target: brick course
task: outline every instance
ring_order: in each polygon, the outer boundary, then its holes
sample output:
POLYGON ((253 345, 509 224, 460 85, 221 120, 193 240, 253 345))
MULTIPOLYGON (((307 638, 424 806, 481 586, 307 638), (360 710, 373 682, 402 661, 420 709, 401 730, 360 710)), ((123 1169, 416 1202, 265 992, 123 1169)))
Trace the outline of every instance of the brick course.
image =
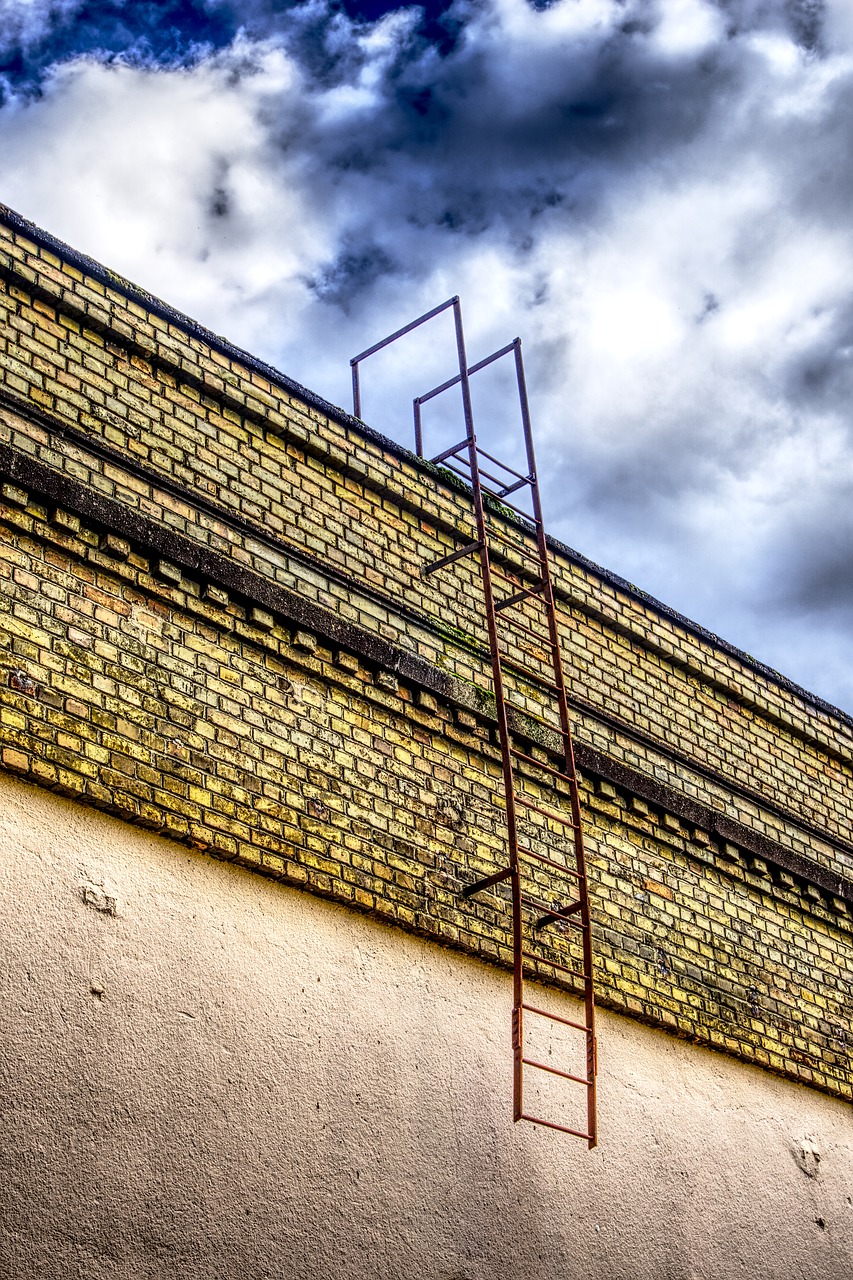
MULTIPOLYGON (((7 769, 212 853, 346 902, 501 964, 508 961, 506 918, 498 889, 478 903, 460 900, 460 887, 493 869, 501 856, 500 778, 475 565, 464 560, 426 581, 417 568, 470 538, 470 505, 460 485, 123 283, 5 214, 0 229, 0 470, 2 474, 2 762, 7 769)), ((601 996, 610 1006, 849 1098, 852 721, 563 547, 555 545, 557 585, 584 787, 601 996)), ((529 532, 508 517, 506 566, 520 575, 529 532)), ((549 979, 571 940, 553 931, 540 970, 549 979)), ((528 683, 514 694, 532 714, 547 714, 541 690, 528 683)), ((519 718, 533 750, 553 749, 547 731, 519 718)))

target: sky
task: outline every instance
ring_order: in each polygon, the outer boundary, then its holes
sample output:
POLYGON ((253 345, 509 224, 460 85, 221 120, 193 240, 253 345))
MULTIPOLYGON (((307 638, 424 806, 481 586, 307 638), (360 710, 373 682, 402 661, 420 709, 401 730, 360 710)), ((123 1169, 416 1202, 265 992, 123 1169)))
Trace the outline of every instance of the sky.
MULTIPOLYGON (((162 3, 0 0, 0 200, 345 409, 351 407, 349 357, 454 293, 461 296, 471 362, 522 336, 547 525, 560 539, 839 707, 853 714, 853 9, 850 0, 434 0, 416 8, 381 0, 166 0, 162 3)), ((446 317, 364 366, 364 419, 402 444, 412 444, 411 399, 453 373, 453 336, 446 317)), ((519 426, 506 370, 496 367, 475 386, 478 432, 509 461, 518 458, 519 426)), ((436 450, 460 433, 457 401, 444 397, 424 410, 428 442, 436 450)))

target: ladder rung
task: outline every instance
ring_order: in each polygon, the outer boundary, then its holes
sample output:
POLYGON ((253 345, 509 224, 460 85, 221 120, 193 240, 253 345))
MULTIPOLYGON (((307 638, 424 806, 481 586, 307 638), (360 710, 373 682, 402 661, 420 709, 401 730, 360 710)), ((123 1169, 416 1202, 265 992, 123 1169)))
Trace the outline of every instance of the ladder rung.
MULTIPOLYGON (((478 468, 480 477, 484 477, 498 486, 496 491, 481 483, 481 487, 485 493, 503 502, 506 495, 516 491, 526 485, 533 485, 533 481, 526 477, 520 477, 514 483, 507 485, 502 477, 498 477, 482 468, 478 468)), ((504 469, 515 475, 519 475, 508 467, 504 469)), ((477 448, 478 453, 485 452, 477 448)), ((501 468, 505 464, 498 463, 501 468)), ((520 514, 528 515, 524 511, 520 514)), ((527 515, 528 520, 533 518, 527 515)), ((511 506, 508 502, 506 505, 511 506)))
POLYGON ((521 1008, 527 1011, 558 1022, 569 1027, 583 1032, 589 1034, 590 1029, 587 1025, 570 1020, 563 1017, 541 1009, 537 1007, 522 1003, 521 1008))
POLYGON ((589 1142, 593 1141, 592 1135, 557 1123, 522 1113, 518 1118, 529 1122, 547 1127, 585 1140, 589 1142))
POLYGON ((531 564, 535 564, 541 569, 542 561, 538 553, 535 555, 523 547, 505 537, 494 527, 489 527, 488 531, 490 539, 500 543, 504 546, 516 552, 520 558, 527 560, 531 564))
POLYGON ((584 922, 575 920, 571 918, 577 910, 583 907, 583 902, 579 901, 566 908, 551 907, 546 903, 529 895, 521 895, 521 902, 525 905, 531 906, 545 913, 542 917, 535 922, 534 928, 541 928, 546 923, 557 920, 563 920, 567 923, 583 931, 588 927, 584 922))
MULTIPOLYGON (((520 599, 525 594, 541 594, 545 584, 541 577, 533 580, 533 585, 528 588, 520 588, 517 581, 518 573, 515 577, 511 577, 490 562, 490 574, 511 586, 519 588, 515 598, 520 599)), ((549 633, 540 634, 530 631, 521 624, 511 620, 511 625, 520 631, 527 631, 537 643, 545 645, 553 651, 553 647, 549 633)), ((508 600, 496 605, 496 612, 510 605, 508 600)))
POLYGON ((470 897, 510 877, 513 873, 512 868, 506 868, 480 880, 462 890, 462 896, 466 898, 470 897))
MULTIPOLYGON (((469 377, 507 354, 514 349, 516 343, 511 343, 468 368, 467 373, 469 377)), ((421 396, 416 398, 416 403, 423 404, 462 381, 461 374, 458 374, 421 396)), ((432 317, 432 313, 421 319, 428 319, 432 317)), ((401 334, 393 336, 404 336, 401 334)), ((370 352, 364 354, 373 354, 370 352)), ((360 359, 364 357, 356 357, 360 359)))
POLYGON ((501 665, 509 669, 552 693, 557 694, 561 693, 561 686, 534 672, 523 664, 519 663, 500 654, 501 665))
MULTIPOLYGON (((481 489, 483 494, 486 499, 492 499, 496 502, 511 509, 515 513, 519 515, 531 523, 535 523, 534 518, 530 513, 510 501, 502 495, 502 490, 497 490, 481 483, 481 489)), ((484 508, 487 504, 484 501, 484 508)))
MULTIPOLYGON (((499 486, 498 490, 491 490, 486 485, 481 485, 483 491, 498 499, 503 500, 504 493, 513 491, 529 481, 521 480, 507 489, 504 479, 496 476, 482 468, 479 468, 479 474, 481 478, 484 477, 499 486)), ((483 451, 478 449, 478 453, 483 451)))
MULTIPOLYGON (((458 306, 459 302, 458 296, 454 296, 437 306, 360 353, 350 360, 350 365, 355 366, 368 357, 389 345, 396 340, 406 335, 421 325, 449 308, 458 306)), ((460 380, 459 374, 456 380, 460 380)))
MULTIPOLYGON (((469 367, 468 371, 469 377, 516 349, 518 341, 517 339, 500 349, 492 353, 475 364, 469 367)), ((458 375, 456 381, 460 380, 458 375)))
POLYGON ((514 748, 510 748, 511 754, 535 767, 544 771, 561 780, 571 783, 576 782, 576 778, 572 775, 568 774, 541 762, 529 755, 514 748))
POLYGON ((561 963, 543 956, 540 956, 526 950, 522 950, 522 956, 535 961, 541 964, 546 964, 569 974, 575 979, 579 979, 588 985, 592 983, 592 976, 561 963))
MULTIPOLYGON (((453 464, 448 456, 444 464, 447 468, 465 480, 470 484, 470 474, 461 470, 455 466, 453 464)), ((460 462, 468 466, 467 459, 453 455, 460 462)))
POLYGON ((438 464, 447 458, 455 455, 461 448, 469 446, 469 441, 466 439, 428 460, 433 464, 438 464))
POLYGON ((527 483, 533 483, 536 477, 531 475, 524 476, 478 445, 476 445, 477 452, 520 480, 527 483))
MULTIPOLYGON (((518 587, 519 583, 515 581, 515 579, 509 576, 500 569, 491 564, 490 566, 492 574, 500 579, 509 583, 514 586, 518 587)), ((541 577, 535 579, 535 581, 541 584, 542 580, 541 577)))
MULTIPOLYGON (((502 500, 498 494, 490 493, 491 496, 516 513, 520 515, 537 529, 542 523, 542 521, 532 516, 521 508, 510 502, 502 500)), ((490 491, 484 489, 485 493, 490 491)))
POLYGON ((501 489, 497 496, 502 500, 508 495, 518 490, 527 484, 533 485, 533 481, 528 478, 522 478, 512 484, 501 489))
POLYGON ((547 633, 543 634, 534 631, 514 618, 508 620, 514 631, 521 632, 529 636, 534 643, 541 645, 546 645, 550 648, 552 648, 550 637, 547 633))
POLYGON ((569 867, 563 865, 543 855, 527 849, 518 849, 517 854, 522 857, 528 857, 545 864, 560 872, 579 880, 583 880, 585 878, 583 874, 569 867))
POLYGON ((534 595, 541 594, 543 584, 540 580, 538 586, 524 589, 506 598, 493 606, 496 614, 521 602, 523 600, 534 595))
POLYGON ((467 555, 480 550, 483 544, 478 540, 468 544, 452 553, 437 560, 424 567, 421 571, 422 575, 426 576, 447 565, 467 555))
POLYGON ((458 374, 453 377, 442 384, 433 388, 429 391, 420 396, 415 398, 414 403, 418 405, 422 405, 457 384, 461 381, 461 375, 458 374))
POLYGON ((524 796, 516 793, 514 797, 515 802, 548 818, 554 820, 574 829, 576 829, 577 824, 571 819, 563 815, 558 814, 542 807, 529 800, 524 796))
POLYGON ((548 1072, 566 1079, 588 1087, 591 1083, 587 1078, 583 1078, 528 1058, 523 1057, 522 1061, 525 1065, 548 1072))
POLYGON ((534 922, 533 929, 539 929, 556 920, 561 920, 582 932, 586 931, 588 927, 586 923, 571 918, 571 913, 547 908, 547 904, 539 902, 529 897, 525 897, 521 900, 527 905, 534 906, 547 913, 534 922))
POLYGON ((552 913, 560 913, 567 917, 572 914, 583 906, 583 901, 578 901, 573 903, 568 907, 551 907, 548 903, 527 894, 521 894, 521 901, 526 905, 533 906, 545 912, 552 913))
POLYGON ((538 723, 549 730, 560 735, 566 740, 570 739, 570 734, 557 725, 554 725, 543 717, 535 713, 510 702, 505 699, 504 701, 507 708, 538 723))
MULTIPOLYGON (((551 910, 534 922, 534 929, 540 929, 553 922, 553 921, 562 920, 568 925, 577 929, 582 932, 587 932, 589 925, 583 921, 572 918, 572 910, 565 911, 551 910)), ((579 902, 576 907, 583 906, 579 902)))

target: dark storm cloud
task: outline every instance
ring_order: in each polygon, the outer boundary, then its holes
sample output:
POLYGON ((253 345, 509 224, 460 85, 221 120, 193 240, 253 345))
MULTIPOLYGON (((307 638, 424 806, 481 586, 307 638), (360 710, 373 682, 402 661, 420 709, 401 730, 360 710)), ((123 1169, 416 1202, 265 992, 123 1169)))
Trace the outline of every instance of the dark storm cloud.
MULTIPOLYGON (((255 0, 232 4, 229 0, 102 0, 88 4, 85 0, 5 0, 0 7, 0 83, 8 94, 38 94, 46 74, 57 64, 78 56, 117 57, 130 64, 171 67, 189 65, 212 50, 224 48, 242 31, 249 39, 266 40, 285 34, 306 65, 321 74, 329 72, 328 49, 318 56, 323 44, 323 29, 341 12, 361 22, 371 22, 400 6, 380 0, 341 0, 321 13, 312 5, 296 0, 286 3, 255 0), (315 8, 314 21, 293 26, 292 12, 315 8)), ((428 0, 420 9, 419 36, 445 51, 451 48, 461 25, 446 13, 447 0, 428 0)))
MULTIPOLYGON (((533 246, 538 222, 560 208, 575 224, 596 220, 614 187, 627 184, 647 166, 692 144, 719 103, 737 95, 749 73, 749 58, 732 55, 724 45, 703 59, 670 56, 649 44, 628 20, 579 42, 566 39, 538 51, 537 66, 524 68, 515 84, 502 79, 494 49, 468 39, 444 57, 425 44, 415 26, 405 31, 371 87, 370 101, 362 109, 329 115, 316 109, 321 92, 358 82, 372 51, 341 37, 341 26, 320 6, 308 6, 290 15, 288 49, 310 73, 309 97, 297 109, 288 101, 280 123, 272 103, 266 121, 272 139, 280 129, 281 149, 289 152, 297 135, 300 149, 313 158, 321 187, 344 186, 357 174, 376 197, 351 210, 347 257, 376 259, 377 222, 388 241, 380 255, 391 271, 403 256, 391 251, 391 242, 407 241, 408 272, 419 256, 433 258, 435 239, 410 233, 437 231, 444 237, 496 235, 511 249, 523 252, 533 246)), ((352 271, 333 296, 343 307, 377 275, 352 271)), ((341 276, 332 261, 326 273, 341 276)))
POLYGON ((395 270, 395 265, 385 252, 376 245, 362 243, 356 251, 349 250, 345 244, 332 263, 321 268, 320 272, 307 281, 309 288, 323 301, 345 309, 349 301, 360 293, 378 278, 395 270))
MULTIPOLYGON (((853 402, 853 300, 843 299, 835 308, 828 305, 815 307, 812 316, 813 336, 803 349, 790 356, 780 371, 779 387, 791 405, 810 413, 837 414, 842 419, 846 419, 853 402)), ((853 447, 853 421, 850 425, 850 440, 853 447)))
POLYGON ((783 613, 794 609, 813 617, 831 616, 848 628, 853 620, 853 557, 850 552, 853 541, 853 522, 848 514, 853 498, 853 486, 847 486, 844 492, 836 495, 843 502, 831 523, 820 514, 806 523, 800 520, 778 547, 776 584, 785 583, 784 591, 774 596, 768 592, 767 604, 781 608, 783 613))
POLYGON ((24 6, 11 0, 0 7, 0 82, 7 94, 38 93, 46 72, 56 64, 75 56, 121 57, 132 63, 178 65, 190 62, 208 50, 226 45, 237 31, 233 16, 224 6, 210 6, 198 0, 110 0, 90 4, 64 0, 36 0, 24 6))

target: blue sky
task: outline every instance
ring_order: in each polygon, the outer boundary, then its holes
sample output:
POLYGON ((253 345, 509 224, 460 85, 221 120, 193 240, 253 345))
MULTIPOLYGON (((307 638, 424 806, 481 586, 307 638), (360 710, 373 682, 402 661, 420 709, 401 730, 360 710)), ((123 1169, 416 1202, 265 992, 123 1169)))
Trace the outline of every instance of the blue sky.
MULTIPOLYGON (((81 4, 73 0, 0 0, 0 200, 337 402, 349 406, 349 356, 453 292, 462 295, 472 359, 520 333, 524 341, 550 528, 556 535, 846 710, 853 711, 853 433, 851 429, 853 338, 853 9, 847 0, 463 0, 417 8, 307 0, 300 4, 192 2, 81 4)), ((370 423, 408 444, 410 397, 444 376, 453 349, 439 331, 369 369, 364 413, 370 423)), ((480 388, 480 418, 497 447, 512 455, 513 431, 498 378, 480 388)), ((436 442, 454 427, 437 413, 428 426, 436 442)))

